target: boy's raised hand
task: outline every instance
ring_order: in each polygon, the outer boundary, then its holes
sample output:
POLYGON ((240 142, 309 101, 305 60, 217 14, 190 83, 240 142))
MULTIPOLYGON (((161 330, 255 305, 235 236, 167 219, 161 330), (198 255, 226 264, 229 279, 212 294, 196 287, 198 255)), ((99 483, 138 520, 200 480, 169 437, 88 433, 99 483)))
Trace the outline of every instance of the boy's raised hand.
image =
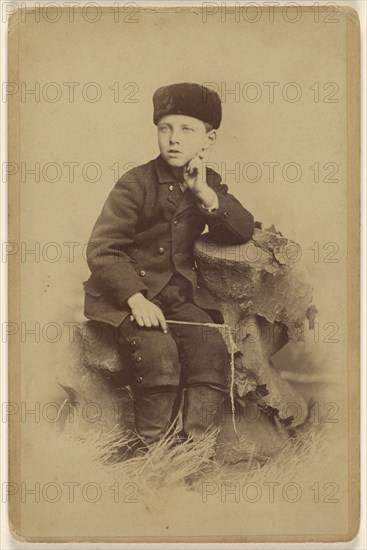
POLYGON ((184 168, 183 174, 184 180, 188 187, 205 206, 208 207, 213 203, 215 193, 208 185, 206 179, 206 167, 205 165, 206 159, 204 151, 200 151, 184 168))
POLYGON ((168 332, 167 324, 164 316, 159 307, 149 300, 145 298, 142 293, 138 292, 128 298, 127 302, 131 310, 132 315, 139 326, 148 328, 161 326, 163 332, 166 333, 168 332))
POLYGON ((207 185, 206 180, 206 172, 204 163, 205 159, 204 152, 202 151, 197 154, 184 168, 183 174, 185 182, 191 191, 195 193, 202 191, 205 187, 207 185))

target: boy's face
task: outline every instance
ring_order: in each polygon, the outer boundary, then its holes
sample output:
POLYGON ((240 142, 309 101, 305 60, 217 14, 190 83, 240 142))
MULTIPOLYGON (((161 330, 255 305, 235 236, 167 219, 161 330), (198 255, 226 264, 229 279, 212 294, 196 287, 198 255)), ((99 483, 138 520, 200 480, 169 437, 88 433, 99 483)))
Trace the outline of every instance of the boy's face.
POLYGON ((166 162, 173 167, 183 167, 189 163, 198 153, 209 148, 215 142, 216 136, 215 129, 207 132, 204 122, 198 119, 184 115, 166 115, 160 119, 157 125, 158 135, 158 142, 161 155, 166 162))

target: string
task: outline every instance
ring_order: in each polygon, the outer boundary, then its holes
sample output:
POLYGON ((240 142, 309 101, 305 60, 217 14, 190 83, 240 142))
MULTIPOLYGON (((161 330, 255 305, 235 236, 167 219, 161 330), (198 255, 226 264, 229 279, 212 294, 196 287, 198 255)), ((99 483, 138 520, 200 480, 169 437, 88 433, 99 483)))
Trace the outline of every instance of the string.
POLYGON ((240 438, 236 426, 235 411, 234 388, 235 366, 235 359, 234 359, 236 348, 229 325, 226 323, 220 324, 207 322, 205 323, 194 322, 180 321, 170 320, 166 320, 167 324, 185 325, 205 327, 221 329, 225 329, 225 333, 228 337, 230 357, 231 380, 230 389, 230 396, 233 428, 237 438, 240 442, 240 438))

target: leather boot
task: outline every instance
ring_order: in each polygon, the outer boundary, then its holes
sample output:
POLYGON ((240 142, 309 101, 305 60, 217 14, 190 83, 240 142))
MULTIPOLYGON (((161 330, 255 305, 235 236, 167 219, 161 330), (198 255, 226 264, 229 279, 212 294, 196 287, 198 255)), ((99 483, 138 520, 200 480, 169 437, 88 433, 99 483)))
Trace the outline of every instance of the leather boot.
POLYGON ((184 432, 195 439, 200 439, 208 428, 218 426, 221 416, 221 408, 226 395, 225 390, 220 390, 211 386, 203 385, 187 387, 187 396, 184 409, 184 432))
POLYGON ((160 391, 157 387, 156 391, 151 390, 148 392, 138 392, 134 393, 135 409, 135 423, 137 432, 147 445, 149 445, 160 440, 170 427, 173 420, 173 406, 177 396, 177 392, 172 390, 166 391, 160 391))

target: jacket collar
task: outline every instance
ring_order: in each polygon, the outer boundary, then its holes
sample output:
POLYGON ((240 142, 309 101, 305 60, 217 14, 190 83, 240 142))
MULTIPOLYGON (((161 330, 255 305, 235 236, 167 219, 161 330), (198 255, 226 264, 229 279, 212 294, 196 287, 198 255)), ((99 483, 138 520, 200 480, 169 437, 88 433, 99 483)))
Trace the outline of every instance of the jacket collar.
POLYGON ((182 181, 182 175, 181 177, 175 174, 171 166, 165 162, 160 154, 154 161, 155 168, 157 175, 159 183, 171 183, 175 182, 182 181))

